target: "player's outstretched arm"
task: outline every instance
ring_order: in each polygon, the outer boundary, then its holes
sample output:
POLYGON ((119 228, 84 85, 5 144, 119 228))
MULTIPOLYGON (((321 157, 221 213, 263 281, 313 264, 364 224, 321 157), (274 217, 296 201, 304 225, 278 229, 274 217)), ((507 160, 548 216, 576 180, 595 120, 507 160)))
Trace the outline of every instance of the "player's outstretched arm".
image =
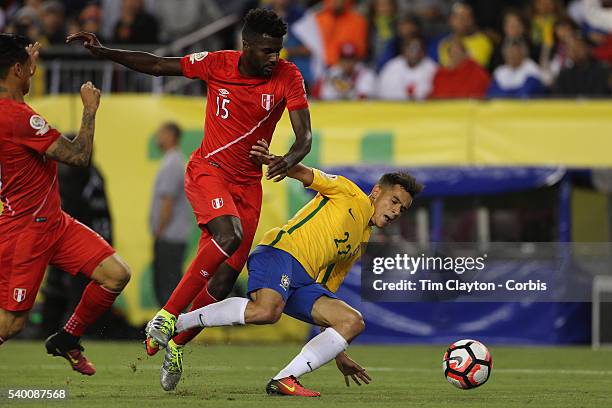
POLYGON ((82 85, 80 93, 84 107, 80 130, 76 137, 71 140, 63 136, 59 137, 47 150, 45 155, 50 158, 73 166, 86 167, 90 165, 92 151, 95 126, 95 118, 100 100, 100 92, 90 81, 82 85))
POLYGON ((111 60, 133 70, 147 74, 157 76, 182 76, 183 74, 180 62, 182 58, 176 57, 160 57, 146 52, 111 49, 103 46, 98 39, 95 34, 87 32, 80 32, 69 36, 65 39, 67 43, 76 42, 80 41, 83 45, 92 55, 111 60))
POLYGON ((290 149, 288 153, 283 156, 277 156, 268 166, 269 178, 276 182, 281 181, 284 177, 289 175, 288 171, 297 164, 301 162, 304 157, 310 152, 312 141, 311 125, 309 109, 305 109, 289 112, 290 119, 296 140, 290 149))

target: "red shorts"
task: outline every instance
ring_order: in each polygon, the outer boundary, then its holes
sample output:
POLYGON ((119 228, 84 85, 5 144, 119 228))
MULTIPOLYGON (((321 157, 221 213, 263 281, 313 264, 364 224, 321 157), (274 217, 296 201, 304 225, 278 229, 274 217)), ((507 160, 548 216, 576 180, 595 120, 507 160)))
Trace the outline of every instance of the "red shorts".
POLYGON ((0 233, 0 308, 9 311, 29 311, 33 305, 47 266, 51 264, 73 275, 80 272, 90 277, 96 267, 105 259, 116 252, 100 235, 63 212, 60 217, 42 222, 37 222, 28 220, 13 233, 7 234, 0 233))
POLYGON ((217 217, 224 215, 231 215, 239 218, 242 226, 243 236, 241 244, 225 263, 240 272, 243 268, 248 257, 255 234, 260 216, 262 199, 262 187, 259 181, 252 184, 237 184, 226 181, 221 170, 213 165, 199 160, 191 160, 186 171, 185 182, 185 189, 186 195, 192 206, 198 224, 202 230, 202 235, 200 239, 200 244, 210 238, 210 234, 203 226, 217 217))

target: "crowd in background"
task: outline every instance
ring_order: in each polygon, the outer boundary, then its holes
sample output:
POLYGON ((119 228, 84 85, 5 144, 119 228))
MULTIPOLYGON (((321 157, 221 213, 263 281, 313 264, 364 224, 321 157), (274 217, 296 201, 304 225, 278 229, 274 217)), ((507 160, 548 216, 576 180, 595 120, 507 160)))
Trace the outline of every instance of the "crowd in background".
MULTIPOLYGON (((0 0, 0 31, 18 32, 46 44, 63 44, 66 35, 82 30, 96 33, 102 41, 111 44, 158 44, 171 42, 229 13, 243 14, 252 7, 262 6, 274 9, 290 25, 282 56, 298 65, 313 96, 325 100, 378 98, 396 100, 450 98, 525 98, 547 96, 572 96, 603 97, 611 95, 612 81, 608 65, 612 60, 612 0, 468 0, 461 2, 449 0, 333 0, 311 1, 287 0, 248 1, 220 0, 22 0, 0 0)), ((205 45, 210 49, 240 47, 236 37, 226 31, 210 39, 205 45)))

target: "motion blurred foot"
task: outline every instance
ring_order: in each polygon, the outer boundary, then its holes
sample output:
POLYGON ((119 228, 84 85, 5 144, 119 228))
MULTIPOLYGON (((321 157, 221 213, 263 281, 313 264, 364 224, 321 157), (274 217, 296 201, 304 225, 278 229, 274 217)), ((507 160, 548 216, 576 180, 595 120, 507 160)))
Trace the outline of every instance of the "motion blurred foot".
POLYGON ((168 343, 175 333, 175 329, 176 317, 164 310, 162 308, 153 319, 147 323, 145 330, 148 339, 150 338, 158 344, 158 347, 167 347, 168 343))
POLYGON ((45 346, 48 354, 61 357, 67 360, 73 369, 81 374, 90 376, 95 374, 96 370, 94 366, 82 353, 84 350, 80 343, 80 339, 63 331, 61 331, 48 337, 45 342, 45 346))
POLYGON ((157 343, 153 338, 149 337, 147 337, 143 343, 144 343, 145 349, 148 356, 154 356, 160 349, 159 345, 157 343))

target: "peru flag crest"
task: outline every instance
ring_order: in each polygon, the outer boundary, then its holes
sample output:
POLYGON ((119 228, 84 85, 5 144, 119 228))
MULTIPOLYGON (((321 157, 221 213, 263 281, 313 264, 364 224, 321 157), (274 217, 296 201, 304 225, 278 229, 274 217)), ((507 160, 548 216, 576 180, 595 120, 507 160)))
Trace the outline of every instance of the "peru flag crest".
POLYGON ((272 94, 262 94, 262 103, 261 101, 262 108, 268 111, 274 106, 274 95, 272 94))
POLYGON ((212 205, 213 209, 218 209, 222 207, 224 203, 222 198, 216 198, 212 200, 212 205))
POLYGON ((17 302, 19 303, 25 300, 26 296, 26 289, 22 288, 15 288, 13 294, 13 299, 17 302))

